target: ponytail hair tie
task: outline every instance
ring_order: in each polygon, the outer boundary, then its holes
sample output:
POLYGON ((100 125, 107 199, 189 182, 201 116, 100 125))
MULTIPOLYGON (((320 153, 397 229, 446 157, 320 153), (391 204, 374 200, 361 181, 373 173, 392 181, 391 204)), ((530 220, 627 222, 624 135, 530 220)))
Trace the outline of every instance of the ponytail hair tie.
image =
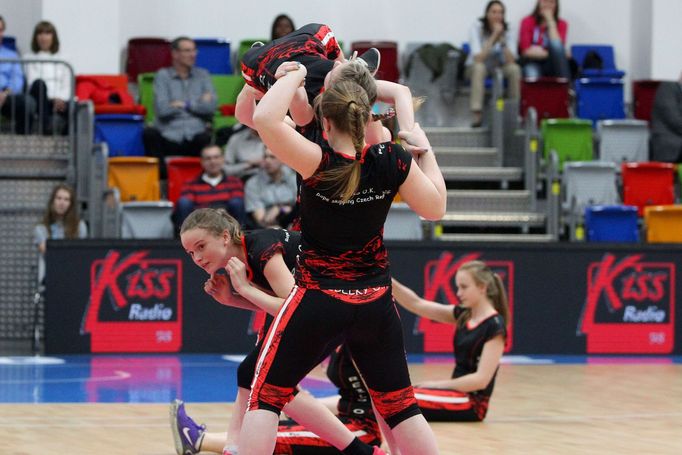
POLYGON ((355 160, 357 161, 361 161, 361 152, 356 152, 355 156, 355 160))

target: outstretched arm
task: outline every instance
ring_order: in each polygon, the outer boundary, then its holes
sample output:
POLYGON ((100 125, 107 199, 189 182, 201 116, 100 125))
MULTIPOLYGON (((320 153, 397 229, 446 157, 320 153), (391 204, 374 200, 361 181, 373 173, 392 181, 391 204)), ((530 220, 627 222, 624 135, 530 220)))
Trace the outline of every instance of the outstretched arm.
POLYGON ((288 62, 286 68, 286 74, 276 81, 264 96, 256 108, 253 118, 254 125, 263 141, 274 154, 284 163, 295 170, 305 179, 313 175, 319 165, 322 155, 320 147, 302 136, 286 123, 286 114, 297 89, 304 81, 306 74, 306 67, 295 62, 288 62))
POLYGON ((395 301, 407 310, 415 314, 435 321, 454 324, 456 322, 453 311, 453 306, 426 300, 420 297, 412 290, 393 278, 392 281, 392 293, 395 301))
POLYGON ((262 93, 247 84, 245 84, 237 97, 235 111, 235 116, 240 123, 254 129, 252 117, 256 107, 256 101, 262 97, 262 93))
POLYGON ((377 98, 378 100, 395 106, 396 116, 401 130, 408 131, 414 129, 414 115, 413 98, 409 87, 392 82, 381 80, 376 80, 377 92, 377 98))

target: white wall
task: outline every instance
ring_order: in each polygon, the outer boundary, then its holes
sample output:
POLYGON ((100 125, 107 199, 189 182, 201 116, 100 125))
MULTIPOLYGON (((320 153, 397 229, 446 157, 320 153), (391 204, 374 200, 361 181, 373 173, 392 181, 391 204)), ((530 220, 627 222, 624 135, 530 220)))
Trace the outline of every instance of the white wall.
POLYGON ((678 80, 682 71, 682 0, 653 0, 653 27, 652 40, 654 44, 652 48, 651 76, 655 79, 661 79, 678 80))
MULTIPOLYGON (((26 50, 34 22, 43 18, 53 21, 59 30, 64 53, 68 54, 78 73, 114 73, 123 71, 122 56, 127 40, 135 36, 160 36, 170 38, 181 34, 198 37, 226 37, 236 44, 241 38, 268 37, 272 19, 278 14, 286 11, 299 26, 309 22, 329 23, 347 47, 353 40, 380 39, 398 41, 402 46, 411 41, 450 42, 457 45, 465 41, 470 24, 482 14, 487 0, 429 0, 398 2, 394 0, 352 0, 324 2, 309 0, 278 1, 206 0, 0 0, 0 11, 9 21, 8 34, 18 36, 21 47, 26 50)), ((569 44, 590 43, 611 43, 616 47, 616 64, 628 73, 629 78, 676 78, 682 68, 682 28, 679 23, 682 12, 682 0, 564 0, 561 4, 561 16, 569 22, 569 44)), ((507 0, 507 21, 516 28, 521 18, 533 9, 536 0, 507 0)))

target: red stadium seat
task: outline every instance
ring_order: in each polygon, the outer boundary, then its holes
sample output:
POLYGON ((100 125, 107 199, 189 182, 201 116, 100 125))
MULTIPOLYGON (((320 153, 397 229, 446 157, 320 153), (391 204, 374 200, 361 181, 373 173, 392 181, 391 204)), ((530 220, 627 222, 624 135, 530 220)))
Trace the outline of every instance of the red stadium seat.
POLYGON ((141 105, 135 104, 133 97, 128 91, 128 79, 126 75, 122 74, 114 75, 76 75, 76 95, 80 100, 91 99, 94 104, 95 114, 124 114, 145 115, 146 111, 145 107, 141 105), (110 94, 115 94, 115 103, 108 99, 110 94))
POLYGON ((568 79, 560 78, 542 77, 544 78, 530 78, 524 79, 521 85, 521 115, 525 118, 527 110, 531 107, 535 108, 538 118, 538 124, 542 119, 557 118, 567 118, 570 116, 569 111, 569 83, 568 79))
POLYGON ((360 41, 352 43, 351 52, 357 51, 359 56, 360 55, 372 47, 377 48, 381 54, 381 58, 379 68, 376 75, 377 79, 385 80, 393 82, 398 82, 400 75, 398 65, 398 47, 396 42, 388 41, 360 41))
POLYGON ((161 68, 171 66, 171 46, 168 40, 161 38, 132 38, 128 41, 126 71, 129 81, 133 82, 137 82, 137 77, 139 73, 156 72, 161 68))
POLYGON ((649 123, 651 120, 651 115, 656 92, 661 81, 657 80, 639 80, 632 83, 633 93, 633 114, 634 118, 648 121, 649 123))
POLYGON ((623 197, 623 203, 626 205, 633 205, 638 207, 638 212, 639 216, 643 215, 645 207, 655 205, 669 205, 674 203, 674 180, 675 166, 671 163, 649 162, 640 163, 632 162, 622 163, 623 197))
POLYGON ((200 162, 200 158, 194 157, 173 156, 167 157, 165 161, 167 169, 167 192, 168 200, 175 204, 181 193, 183 185, 189 181, 196 179, 198 175, 203 171, 200 162))

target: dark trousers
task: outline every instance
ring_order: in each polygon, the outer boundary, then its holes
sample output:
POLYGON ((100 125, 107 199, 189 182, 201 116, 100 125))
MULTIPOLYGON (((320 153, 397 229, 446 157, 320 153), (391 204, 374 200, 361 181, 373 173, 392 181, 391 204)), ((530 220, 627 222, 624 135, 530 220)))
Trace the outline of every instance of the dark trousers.
POLYGON ((560 40, 550 40, 547 50, 550 56, 543 60, 538 60, 522 59, 523 75, 526 78, 537 78, 545 76, 550 77, 555 77, 570 78, 571 74, 569 62, 567 58, 563 44, 560 40))
POLYGON ((31 96, 23 93, 9 95, 0 109, 1 114, 9 118, 10 122, 10 132, 18 134, 30 134, 33 118, 36 108, 35 102, 31 96))
POLYGON ((39 123, 38 128, 40 133, 50 133, 61 134, 65 133, 67 126, 67 116, 68 110, 63 112, 54 112, 54 101, 48 98, 47 93, 47 88, 45 83, 42 79, 38 79, 33 82, 30 88, 29 92, 35 103, 36 109, 38 115, 39 123))
POLYGON ((196 135, 190 140, 185 140, 180 143, 168 140, 156 128, 148 127, 143 130, 143 141, 147 156, 159 158, 160 174, 160 179, 166 179, 166 169, 164 161, 166 156, 199 156, 202 149, 211 142, 212 138, 210 132, 203 132, 196 135))

